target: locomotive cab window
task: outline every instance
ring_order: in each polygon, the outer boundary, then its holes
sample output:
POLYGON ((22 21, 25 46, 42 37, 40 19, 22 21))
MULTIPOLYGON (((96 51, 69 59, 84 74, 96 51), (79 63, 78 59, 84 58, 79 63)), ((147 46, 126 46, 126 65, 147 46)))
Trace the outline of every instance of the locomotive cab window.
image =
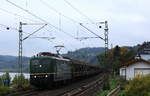
POLYGON ((35 60, 37 59, 33 60, 31 61, 33 62, 31 62, 33 66, 35 66, 39 65, 39 60, 35 60))

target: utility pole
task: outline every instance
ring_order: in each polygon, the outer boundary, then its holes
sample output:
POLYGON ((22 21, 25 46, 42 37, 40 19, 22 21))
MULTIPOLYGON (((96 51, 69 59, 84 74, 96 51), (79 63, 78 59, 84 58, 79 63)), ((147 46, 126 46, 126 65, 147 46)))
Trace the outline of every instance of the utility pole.
MULTIPOLYGON (((22 75, 22 49, 23 51, 22 44, 22 27, 23 23, 21 21, 19 24, 19 48, 18 55, 18 59, 19 71, 21 77, 22 75)), ((19 83, 19 87, 22 87, 22 77, 20 78, 21 80, 17 83, 19 83)))
MULTIPOLYGON (((109 45, 108 32, 108 22, 106 21, 102 22, 97 22, 100 24, 104 24, 105 28, 104 29, 104 36, 105 48, 105 56, 106 58, 107 54, 109 47, 108 49, 109 45)), ((98 27, 101 28, 101 26, 98 27)))
MULTIPOLYGON (((18 57, 18 74, 19 72, 21 77, 22 75, 23 71, 23 62, 22 64, 23 58, 22 59, 23 46, 22 45, 23 41, 27 39, 34 34, 46 26, 48 24, 40 23, 25 23, 19 22, 19 30, 16 28, 5 26, 7 25, 0 24, 0 26, 6 27, 7 30, 13 29, 11 30, 17 30, 18 33, 19 31, 19 42, 18 57), (24 38, 23 37, 23 33, 22 26, 24 25, 43 25, 43 26, 39 28, 24 38)), ((22 87, 22 82, 23 84, 22 79, 23 78, 20 78, 19 82, 17 82, 19 86, 17 87, 22 87)), ((47 37, 42 37, 43 38, 47 39, 46 38, 49 40, 49 38, 47 37)), ((51 38, 50 39, 54 39, 54 38, 55 37, 51 38)), ((40 38, 39 36, 38 38, 40 38)))
POLYGON ((105 30, 104 28, 105 32, 104 34, 105 36, 105 56, 107 56, 107 53, 109 48, 107 47, 109 47, 108 34, 108 23, 109 22, 105 21, 105 30))
MULTIPOLYGON (((28 39, 28 38, 43 28, 48 24, 45 24, 41 27, 32 33, 27 36, 28 37, 23 38, 23 33, 22 26, 25 25, 43 25, 40 23, 41 24, 33 23, 24 23, 20 22, 19 25, 19 31, 18 29, 19 33, 19 44, 18 57, 18 62, 19 70, 18 70, 20 74, 20 77, 21 75, 22 76, 23 72, 23 61, 22 63, 23 59, 22 56, 23 48, 22 44, 24 40, 28 39)), ((22 87, 23 82, 22 81, 22 77, 20 79, 20 81, 18 83, 19 86, 17 87, 22 87)))
MULTIPOLYGON (((88 28, 81 23, 79 24, 88 31, 96 36, 97 37, 86 37, 78 38, 76 39, 81 39, 81 40, 85 39, 94 38, 99 38, 104 41, 105 45, 105 58, 107 56, 108 48, 109 50, 108 45, 109 42, 108 37, 108 22, 106 21, 102 22, 98 22, 98 24, 104 24, 105 28, 104 29, 104 37, 102 37, 98 35, 88 28)), ((100 25, 99 28, 102 28, 100 25)))

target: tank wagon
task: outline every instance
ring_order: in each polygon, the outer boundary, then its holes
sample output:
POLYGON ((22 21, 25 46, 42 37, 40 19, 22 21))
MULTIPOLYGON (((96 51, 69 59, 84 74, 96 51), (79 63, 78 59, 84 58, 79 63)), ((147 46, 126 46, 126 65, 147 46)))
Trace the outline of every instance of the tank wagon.
POLYGON ((65 57, 59 56, 61 55, 54 54, 47 52, 42 52, 34 56, 30 59, 30 83, 35 86, 40 88, 45 87, 51 88, 53 85, 58 84, 56 85, 66 82, 83 78, 100 73, 101 70, 100 69, 98 66, 93 66, 81 61, 75 60, 65 57))

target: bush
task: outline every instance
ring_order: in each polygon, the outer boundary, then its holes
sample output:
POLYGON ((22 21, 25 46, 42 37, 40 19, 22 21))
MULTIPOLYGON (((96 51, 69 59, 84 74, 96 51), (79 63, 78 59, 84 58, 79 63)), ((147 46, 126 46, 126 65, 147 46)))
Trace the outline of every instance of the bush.
POLYGON ((120 91, 118 95, 119 96, 126 96, 124 91, 120 91))
POLYGON ((30 87, 30 84, 28 79, 25 79, 25 76, 22 74, 18 76, 16 74, 12 82, 12 84, 18 86, 16 87, 20 87, 21 86, 21 87, 25 88, 25 89, 30 87), (22 84, 22 86, 20 85, 22 84))
POLYGON ((0 86, 4 85, 3 84, 3 81, 1 75, 0 77, 0 86))
POLYGON ((2 85, 7 86, 11 85, 10 84, 11 78, 8 72, 7 72, 1 76, 1 78, 0 82, 2 82, 2 85))
POLYGON ((136 77, 129 81, 129 83, 125 88, 125 96, 149 96, 150 88, 150 73, 149 75, 139 76, 141 75, 136 76, 136 77))
MULTIPOLYGON (((110 76, 108 80, 108 83, 107 81, 104 82, 107 82, 106 84, 110 85, 108 86, 110 87, 105 89, 104 87, 102 90, 101 89, 97 95, 98 96, 107 96, 108 92, 109 93, 114 89, 120 84, 120 78, 110 76)), ((123 96, 125 95, 121 95, 119 96, 123 96)))

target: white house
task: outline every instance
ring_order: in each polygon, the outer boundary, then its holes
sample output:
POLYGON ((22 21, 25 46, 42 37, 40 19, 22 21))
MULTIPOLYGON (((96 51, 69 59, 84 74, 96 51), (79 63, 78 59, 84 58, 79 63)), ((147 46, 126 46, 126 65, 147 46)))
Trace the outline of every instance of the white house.
POLYGON ((133 59, 133 60, 126 62, 128 63, 123 64, 121 68, 120 69, 120 76, 126 78, 126 80, 132 79, 134 77, 138 74, 145 75, 146 74, 150 74, 150 62, 147 61, 143 59, 133 59))
POLYGON ((126 78, 126 80, 132 79, 132 78, 136 76, 136 74, 142 74, 140 75, 150 74, 150 42, 144 42, 142 46, 141 44, 141 47, 139 47, 137 55, 135 58, 135 59, 129 61, 121 65, 123 66, 120 68, 120 76, 126 78))

